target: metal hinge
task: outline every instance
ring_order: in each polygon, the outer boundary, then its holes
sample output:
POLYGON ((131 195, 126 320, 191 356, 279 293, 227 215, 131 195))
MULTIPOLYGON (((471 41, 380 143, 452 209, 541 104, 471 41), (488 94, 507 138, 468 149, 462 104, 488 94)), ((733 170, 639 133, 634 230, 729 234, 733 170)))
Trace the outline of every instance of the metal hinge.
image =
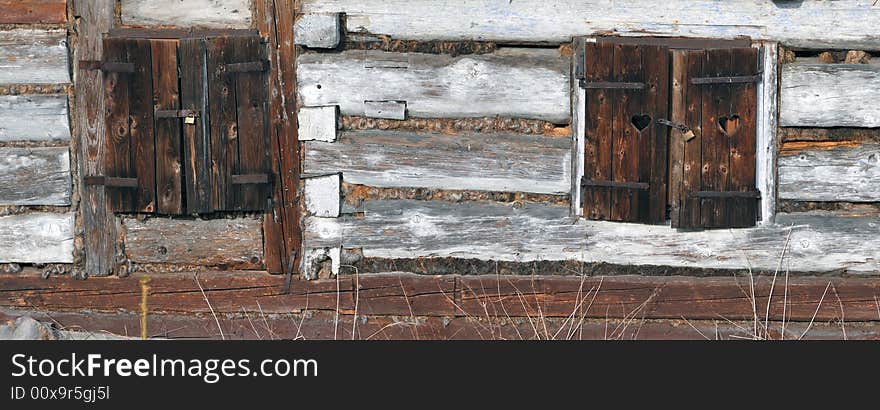
POLYGON ((111 177, 100 175, 95 176, 86 176, 82 179, 85 185, 124 188, 138 188, 138 178, 111 177))
POLYGON ((129 73, 135 73, 135 67, 133 63, 111 62, 106 62, 90 60, 81 60, 78 64, 78 69, 89 70, 100 70, 104 72, 129 73))

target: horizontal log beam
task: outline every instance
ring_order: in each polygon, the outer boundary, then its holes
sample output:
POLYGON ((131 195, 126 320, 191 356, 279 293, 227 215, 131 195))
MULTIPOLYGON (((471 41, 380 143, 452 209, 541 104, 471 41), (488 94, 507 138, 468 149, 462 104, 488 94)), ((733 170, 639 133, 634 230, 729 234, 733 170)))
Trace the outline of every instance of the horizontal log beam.
POLYGON ((65 206, 70 205, 71 187, 72 182, 70 167, 69 149, 65 147, 35 148, 19 148, 1 147, 0 152, 0 205, 48 205, 65 206))
POLYGON ((780 154, 778 167, 779 183, 779 198, 784 199, 802 201, 880 202, 880 143, 871 142, 861 143, 822 142, 817 143, 806 143, 786 144, 780 154))
POLYGON ((503 192, 526 192, 552 194, 563 194, 569 191, 570 172, 571 141, 567 138, 511 134, 475 134, 453 135, 391 131, 359 131, 342 133, 337 143, 305 142, 304 147, 304 173, 318 175, 341 172, 345 182, 378 187, 419 187, 437 189, 477 190, 503 192))
MULTIPOLYGON (((0 138, 0 142, 17 141, 68 141, 71 135, 68 114, 68 105, 67 96, 58 94, 51 95, 10 95, 0 96, 0 138)), ((2 70, 2 63, 0 63, 0 70, 2 70)))
POLYGON ((128 25, 193 27, 191 26, 222 28, 250 28, 252 20, 251 5, 250 0, 226 0, 222 1, 202 0, 188 0, 184 2, 177 0, 121 0, 120 5, 122 23, 128 25))
POLYGON ((350 50, 339 53, 304 53, 297 59, 298 91, 303 105, 310 106, 339 105, 342 115, 364 116, 369 107, 365 106, 365 101, 400 101, 406 103, 406 116, 426 118, 505 117, 538 119, 567 124, 570 119, 570 61, 555 50, 512 48, 490 54, 453 57, 445 55, 410 53, 406 54, 350 50), (387 68, 378 63, 386 59, 398 60, 402 58, 407 60, 407 68, 387 68))
MULTIPOLYGON (((336 280, 294 281, 289 294, 284 294, 284 278, 260 272, 204 272, 199 274, 169 273, 149 275, 147 305, 151 314, 210 314, 211 309, 219 316, 259 311, 261 315, 284 315, 306 311, 326 311, 348 315, 422 317, 460 317, 491 320, 495 318, 563 318, 624 319, 753 320, 756 314, 762 321, 823 322, 844 319, 848 321, 878 321, 877 300, 880 295, 880 278, 778 276, 734 277, 690 277, 616 276, 594 277, 564 276, 430 276, 396 273, 343 276, 336 280)), ((95 312, 122 313, 139 312, 142 298, 141 273, 128 278, 91 278, 85 281, 64 277, 42 278, 39 274, 27 271, 18 275, 0 274, 0 307, 46 311, 73 311, 85 309, 95 312)))
POLYGON ((0 0, 0 10, 4 10, 0 15, 0 24, 26 24, 30 23, 57 24, 66 22, 66 0, 0 0))
POLYGON ((508 261, 570 260, 628 265, 651 265, 715 269, 749 269, 773 271, 780 267, 798 272, 846 271, 856 273, 880 273, 880 237, 877 227, 880 221, 877 216, 849 217, 826 212, 795 214, 779 214, 775 223, 744 229, 683 232, 664 226, 598 221, 575 220, 569 216, 569 207, 539 204, 460 203, 456 204, 434 201, 378 200, 365 202, 359 209, 364 215, 338 218, 306 218, 304 233, 305 247, 327 247, 362 248, 364 257, 393 258, 447 257, 508 261))
POLYGON ((57 84, 70 82, 68 63, 67 30, 23 29, 12 30, 0 30, 0 84, 57 84))
POLYGON ((826 64, 787 64, 782 67, 780 85, 780 125, 784 127, 790 126, 807 127, 880 127, 880 107, 872 103, 880 98, 880 66, 872 65, 826 64))
POLYGON ((72 263, 74 247, 74 213, 57 214, 53 213, 36 212, 27 214, 13 215, 0 217, 0 263, 72 263))

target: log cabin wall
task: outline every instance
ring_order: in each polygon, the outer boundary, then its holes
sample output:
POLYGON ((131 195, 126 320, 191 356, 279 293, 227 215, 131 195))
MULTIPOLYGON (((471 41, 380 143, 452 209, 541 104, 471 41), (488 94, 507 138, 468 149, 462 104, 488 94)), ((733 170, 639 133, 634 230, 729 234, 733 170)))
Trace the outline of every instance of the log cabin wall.
POLYGON ((194 324, 192 316, 207 313, 200 293, 206 291, 229 337, 262 337, 249 323, 248 311, 264 313, 268 333, 292 337, 372 338, 523 337, 537 315, 562 330, 573 311, 581 316, 580 336, 613 338, 734 336, 751 327, 756 305, 767 307, 762 338, 781 323, 782 335, 812 331, 811 337, 840 337, 835 321, 856 321, 842 337, 878 338, 876 299, 880 269, 880 137, 876 97, 880 97, 880 75, 871 55, 880 52, 880 7, 867 0, 825 1, 674 2, 510 1, 266 0, 170 0, 24 1, 10 5, 15 12, 0 15, 0 264, 15 275, 0 278, 0 317, 14 317, 38 308, 75 325, 125 329, 138 326, 140 278, 151 278, 151 329, 184 328, 183 332, 162 336, 219 336, 213 322, 194 324), (753 228, 682 231, 669 226, 584 219, 582 192, 586 94, 578 83, 578 40, 600 37, 739 40, 759 50, 756 187, 761 195, 759 223, 753 228), (101 36, 130 28, 155 33, 201 30, 256 30, 268 42, 271 163, 278 177, 268 212, 226 212, 174 217, 106 210, 106 188, 83 185, 84 176, 101 174, 105 143, 101 71, 79 69, 78 60, 102 60, 101 36), (773 279, 749 276, 792 271, 790 300, 777 300, 773 279), (126 277, 73 281, 66 277, 39 280, 43 273, 126 277), (92 323, 81 314, 85 307, 104 313, 92 323), (510 323, 474 325, 504 315, 510 323), (295 271, 302 277, 293 279, 270 275, 295 271), (629 325, 639 315, 645 334, 629 325))

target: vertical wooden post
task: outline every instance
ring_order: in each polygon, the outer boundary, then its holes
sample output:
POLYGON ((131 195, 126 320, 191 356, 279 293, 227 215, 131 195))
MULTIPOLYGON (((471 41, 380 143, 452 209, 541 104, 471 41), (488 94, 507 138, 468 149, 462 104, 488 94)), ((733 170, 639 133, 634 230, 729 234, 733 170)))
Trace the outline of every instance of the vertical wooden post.
POLYGON ((273 202, 264 219, 264 242, 266 267, 269 272, 291 274, 299 265, 302 254, 299 250, 302 239, 301 226, 299 182, 300 174, 300 148, 297 135, 295 60, 297 52, 293 30, 298 4, 295 0, 255 0, 255 19, 261 35, 268 39, 269 57, 271 63, 269 105, 271 157, 273 168, 280 177, 274 185, 273 202))
POLYGON ((105 132, 103 96, 103 76, 100 70, 78 69, 78 61, 101 61, 103 54, 102 37, 110 28, 114 20, 115 0, 72 0, 75 19, 73 29, 76 36, 73 57, 75 95, 74 102, 74 139, 79 149, 77 164, 77 174, 80 190, 79 208, 83 239, 85 271, 88 275, 103 276, 112 274, 116 249, 117 231, 115 217, 106 207, 105 186, 84 185, 83 176, 104 175, 105 132))

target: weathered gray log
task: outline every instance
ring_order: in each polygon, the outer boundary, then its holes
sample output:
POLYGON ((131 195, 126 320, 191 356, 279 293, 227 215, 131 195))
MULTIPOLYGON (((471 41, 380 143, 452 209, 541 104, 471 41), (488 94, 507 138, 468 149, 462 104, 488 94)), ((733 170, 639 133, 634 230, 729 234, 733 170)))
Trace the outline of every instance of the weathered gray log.
POLYGON ((880 105, 876 104, 880 97, 880 66, 873 65, 825 64, 789 64, 783 66, 781 75, 780 98, 780 126, 828 127, 880 127, 880 105))
POLYGON ((60 140, 65 141, 70 139, 70 131, 67 95, 6 95, 0 97, 0 141, 37 141, 60 140))
POLYGON ((238 268, 260 268, 263 264, 263 244, 261 222, 259 218, 243 217, 245 218, 204 220, 153 218, 142 221, 126 217, 123 222, 125 253, 132 262, 212 266, 224 266, 238 268))
POLYGON ((294 27, 295 39, 296 44, 312 48, 324 48, 331 49, 337 47, 341 40, 342 32, 340 17, 339 13, 331 13, 327 14, 306 14, 298 18, 294 27))
POLYGON ((61 214, 40 212, 0 217, 0 263, 72 263, 74 246, 74 213, 61 214))
POLYGON ((71 181, 69 151, 67 147, 35 148, 11 148, 5 147, 0 149, 0 205, 54 205, 63 206, 70 205, 71 181))
POLYGON ((630 265, 653 265, 701 268, 775 270, 778 266, 795 271, 818 272, 839 270, 880 273, 880 217, 844 217, 822 212, 777 215, 777 224, 745 229, 679 232, 669 227, 599 221, 573 220, 565 206, 528 204, 518 209, 512 205, 492 203, 451 203, 426 201, 387 200, 365 202, 362 217, 324 218, 306 218, 305 247, 329 247, 362 248, 364 257, 400 258, 453 257, 513 261, 554 260, 575 260, 630 265), (786 251, 786 241, 790 234, 790 242, 786 251))
POLYGON ((402 56, 396 53, 374 52, 366 53, 361 50, 351 50, 338 53, 304 53, 297 60, 298 90, 303 104, 308 106, 339 105, 343 115, 365 115, 365 101, 405 101, 408 117, 446 118, 499 116, 540 119, 560 123, 568 123, 571 115, 570 98, 569 61, 555 49, 502 49, 490 55, 470 55, 455 57, 427 54, 406 54, 408 68, 388 68, 379 63, 385 56, 396 61, 402 56))
POLYGON ((25 29, 0 30, 0 84, 51 84, 66 83, 70 82, 68 63, 67 34, 65 30, 25 29))
POLYGON ((428 188, 559 194, 568 193, 570 184, 571 139, 564 137, 551 137, 536 135, 498 134, 473 134, 451 135, 428 133, 372 130, 368 131, 343 132, 337 142, 331 143, 312 141, 304 143, 304 173, 316 175, 341 172, 345 182, 380 187, 421 187, 428 188))
POLYGON ((880 201, 880 143, 865 143, 853 146, 846 144, 830 149, 806 150, 780 156, 778 169, 779 181, 779 198, 784 199, 807 201, 827 201, 872 202, 880 201))
POLYGON ((809 1, 746 1, 678 0, 659 2, 651 0, 614 1, 600 0, 583 1, 579 0, 455 0, 449 1, 415 0, 303 0, 302 5, 303 13, 322 13, 345 12, 347 31, 389 35, 401 39, 428 40, 432 39, 451 40, 473 39, 512 42, 538 42, 561 43, 570 41, 572 36, 612 33, 627 36, 670 36, 724 38, 746 36, 756 39, 773 40, 799 47, 867 49, 878 49, 880 10, 871 0, 809 1))
POLYGON ((252 19, 250 0, 189 0, 185 1, 175 0, 121 0, 121 19, 124 24, 147 25, 166 25, 184 27, 250 28, 252 19))

